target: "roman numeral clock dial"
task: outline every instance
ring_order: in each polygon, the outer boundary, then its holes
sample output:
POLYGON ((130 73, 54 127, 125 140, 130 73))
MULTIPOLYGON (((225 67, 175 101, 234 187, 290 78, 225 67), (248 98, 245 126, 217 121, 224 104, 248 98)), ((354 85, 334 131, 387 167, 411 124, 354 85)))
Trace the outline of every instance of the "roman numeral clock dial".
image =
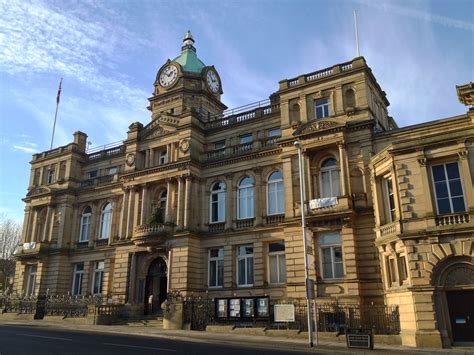
POLYGON ((174 84, 177 80, 178 76, 178 68, 174 65, 167 65, 162 71, 159 77, 159 82, 162 87, 169 87, 174 84))
POLYGON ((216 73, 212 70, 208 70, 206 74, 206 82, 209 89, 213 94, 218 94, 220 90, 220 82, 218 77, 216 73))

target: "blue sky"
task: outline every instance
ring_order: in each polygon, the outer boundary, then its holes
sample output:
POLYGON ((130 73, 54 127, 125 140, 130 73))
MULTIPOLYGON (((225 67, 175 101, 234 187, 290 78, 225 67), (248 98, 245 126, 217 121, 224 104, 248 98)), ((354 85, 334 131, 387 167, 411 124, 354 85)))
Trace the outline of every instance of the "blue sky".
POLYGON ((179 54, 183 36, 189 28, 193 33, 199 57, 208 65, 215 65, 221 76, 224 93, 223 100, 230 108, 264 99, 278 89, 278 81, 350 60, 356 56, 353 25, 353 9, 357 10, 361 51, 390 101, 389 113, 403 126, 464 113, 468 110, 457 101, 455 85, 474 81, 474 2, 470 0, 420 1, 377 1, 367 0, 339 1, 267 0, 253 1, 168 1, 124 0, 48 1, 0 0, 0 212, 21 222, 24 205, 20 198, 25 196, 29 179, 31 154, 49 149, 58 83, 64 78, 54 146, 64 145, 71 141, 73 132, 79 130, 87 132, 93 147, 125 139, 128 125, 136 120, 148 124, 147 98, 151 96, 157 71, 166 60, 179 54))

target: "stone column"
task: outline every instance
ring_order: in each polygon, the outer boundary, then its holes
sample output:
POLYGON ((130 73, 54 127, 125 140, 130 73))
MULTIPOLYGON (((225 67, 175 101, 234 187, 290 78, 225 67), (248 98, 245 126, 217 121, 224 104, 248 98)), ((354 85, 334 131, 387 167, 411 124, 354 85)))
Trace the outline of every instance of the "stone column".
POLYGON ((258 226, 262 224, 262 214, 266 214, 264 211, 265 204, 264 202, 266 199, 264 194, 265 190, 261 175, 263 169, 259 168, 254 169, 255 174, 254 197, 254 208, 255 226, 258 226))
POLYGON ((155 156, 154 158, 155 153, 154 149, 150 149, 149 152, 149 165, 147 166, 151 167, 155 166, 155 156))
POLYGON ((30 242, 36 241, 35 238, 36 240, 37 225, 38 211, 35 207, 33 210, 33 212, 32 225, 30 238, 29 239, 30 242))
POLYGON ((292 164, 290 156, 283 158, 283 178, 285 197, 285 214, 287 218, 294 216, 294 210, 293 187, 292 164))
POLYGON ((126 226, 126 221, 128 202, 128 196, 129 196, 126 190, 125 190, 123 194, 122 201, 122 206, 120 215, 118 236, 119 236, 120 241, 126 238, 126 231, 124 234, 124 226, 126 226))
POLYGON ((307 201, 308 201, 314 198, 313 187, 311 176, 310 159, 308 155, 309 154, 304 154, 303 159, 305 178, 306 190, 305 188, 306 193, 306 197, 307 201))
POLYGON ((144 167, 147 168, 149 167, 149 149, 146 149, 145 152, 145 154, 144 167))
POLYGON ((235 224, 234 222, 237 218, 237 187, 233 183, 233 175, 228 174, 225 181, 226 185, 225 204, 225 229, 235 229, 235 224))
POLYGON ((182 230, 183 226, 184 204, 183 181, 183 177, 179 176, 181 177, 178 177, 178 189, 177 210, 177 222, 178 230, 182 230))
POLYGON ((23 225, 24 227, 22 231, 22 236, 20 241, 18 242, 25 242, 29 241, 29 236, 30 236, 29 232, 31 228, 31 218, 32 216, 31 209, 32 211, 31 207, 27 206, 25 209, 25 212, 23 225))
POLYGON ((172 186, 172 181, 173 180, 169 179, 167 181, 167 197, 166 201, 165 218, 165 223, 169 223, 172 222, 171 216, 172 204, 172 193, 173 195, 172 186))
POLYGON ((190 226, 191 214, 191 193, 192 177, 190 176, 186 176, 185 181, 185 190, 184 211, 184 230, 188 230, 190 226))
POLYGON ((127 220, 126 229, 126 237, 127 239, 131 238, 133 230, 133 224, 135 195, 134 187, 130 187, 129 189, 128 208, 127 220))
MULTIPOLYGON (((425 200, 425 209, 426 217, 430 217, 434 216, 433 206, 433 202, 431 196, 430 186, 431 184, 431 180, 428 173, 427 166, 427 159, 423 156, 424 157, 418 158, 418 162, 420 167, 421 178, 423 190, 423 196, 425 200)), ((397 182, 397 187, 394 186, 394 190, 396 188, 400 189, 400 185, 405 181, 406 177, 400 176, 397 182)), ((402 209, 402 216, 399 218, 405 218, 403 215, 404 211, 402 209)), ((402 198, 403 197, 402 192, 400 192, 402 198)))
POLYGON ((142 193, 141 210, 140 221, 140 225, 146 224, 147 216, 147 198, 148 198, 147 194, 148 190, 146 185, 143 185, 141 191, 142 189, 141 195, 142 193))
POLYGON ((135 304, 135 298, 136 278, 136 268, 137 260, 136 252, 132 252, 131 254, 130 271, 129 285, 128 296, 128 303, 131 304, 135 304))
POLYGON ((49 229, 48 227, 50 223, 49 222, 51 210, 51 208, 48 204, 47 209, 47 211, 46 216, 44 222, 44 227, 43 231, 40 242, 41 241, 46 241, 48 237, 48 233, 49 229))
POLYGON ((342 142, 338 142, 337 144, 339 149, 339 161, 340 169, 341 191, 341 196, 346 196, 348 192, 347 185, 348 180, 348 176, 346 167, 345 150, 344 144, 342 142))

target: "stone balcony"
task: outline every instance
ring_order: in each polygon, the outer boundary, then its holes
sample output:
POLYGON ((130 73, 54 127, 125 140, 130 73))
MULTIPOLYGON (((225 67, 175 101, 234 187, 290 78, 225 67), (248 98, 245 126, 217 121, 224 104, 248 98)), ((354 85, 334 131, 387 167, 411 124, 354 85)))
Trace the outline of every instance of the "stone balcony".
POLYGON ((309 205, 308 212, 308 216, 317 216, 335 214, 346 212, 353 208, 352 203, 352 199, 347 196, 338 196, 340 197, 323 198, 315 199, 311 200, 309 205))
POLYGON ((29 242, 27 243, 22 243, 18 245, 14 253, 14 257, 18 259, 22 259, 35 258, 39 257, 40 254, 45 254, 49 249, 49 242, 29 242))
POLYGON ((396 221, 394 222, 388 223, 377 227, 373 230, 376 232, 376 238, 384 238, 392 236, 395 236, 400 234, 402 230, 402 225, 400 221, 396 221))
POLYGON ((167 237, 171 236, 175 230, 175 225, 170 223, 159 223, 155 224, 146 224, 137 226, 134 231, 132 238, 133 243, 138 246, 156 246, 164 243, 167 237))

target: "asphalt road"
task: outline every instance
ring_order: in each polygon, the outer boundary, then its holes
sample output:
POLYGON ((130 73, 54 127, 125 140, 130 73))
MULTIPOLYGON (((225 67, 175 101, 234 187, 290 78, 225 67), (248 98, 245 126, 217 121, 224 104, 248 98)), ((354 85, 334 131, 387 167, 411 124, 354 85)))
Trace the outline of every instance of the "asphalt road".
MULTIPOLYGON (((238 354, 287 354, 308 353, 304 350, 280 349, 266 349, 244 344, 229 344, 201 343, 159 338, 125 335, 106 334, 94 332, 74 331, 51 329, 44 329, 34 326, 8 325, 0 325, 0 355, 44 355, 58 355, 63 354, 70 355, 79 354, 83 355, 108 354, 119 355, 132 354, 136 355, 155 354, 173 355, 182 354, 223 354, 227 355, 238 354)), ((313 354, 318 353, 313 350, 313 354)))

